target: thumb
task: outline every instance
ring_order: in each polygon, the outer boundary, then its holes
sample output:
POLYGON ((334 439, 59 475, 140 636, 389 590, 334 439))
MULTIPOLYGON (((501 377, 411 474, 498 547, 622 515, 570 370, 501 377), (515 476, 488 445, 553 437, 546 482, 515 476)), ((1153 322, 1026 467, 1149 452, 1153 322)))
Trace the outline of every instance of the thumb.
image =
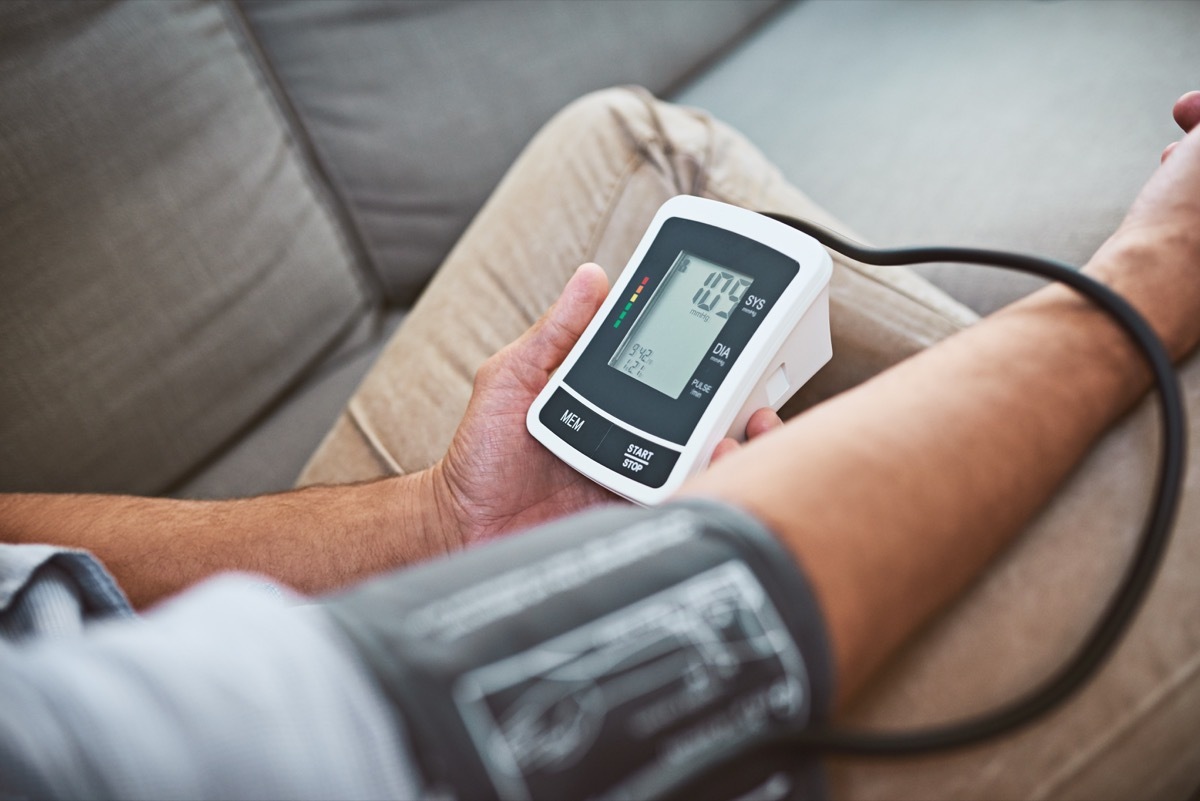
POLYGON ((557 301, 515 344, 523 360, 548 374, 558 367, 587 327, 608 293, 608 279, 602 268, 591 262, 579 267, 566 285, 557 301))

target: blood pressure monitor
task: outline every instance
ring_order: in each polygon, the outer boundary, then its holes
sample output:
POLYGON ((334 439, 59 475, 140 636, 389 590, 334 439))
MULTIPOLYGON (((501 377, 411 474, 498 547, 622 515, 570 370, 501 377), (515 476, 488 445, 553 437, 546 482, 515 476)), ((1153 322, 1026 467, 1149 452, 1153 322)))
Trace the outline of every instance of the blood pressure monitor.
POLYGON ((670 496, 687 477, 705 468, 717 443, 727 435, 742 439, 749 416, 760 407, 777 409, 832 356, 828 315, 828 285, 832 270, 830 256, 814 239, 779 222, 740 208, 690 195, 668 199, 657 214, 597 315, 526 414, 531 434, 567 464, 612 491, 642 505, 655 505, 670 496))

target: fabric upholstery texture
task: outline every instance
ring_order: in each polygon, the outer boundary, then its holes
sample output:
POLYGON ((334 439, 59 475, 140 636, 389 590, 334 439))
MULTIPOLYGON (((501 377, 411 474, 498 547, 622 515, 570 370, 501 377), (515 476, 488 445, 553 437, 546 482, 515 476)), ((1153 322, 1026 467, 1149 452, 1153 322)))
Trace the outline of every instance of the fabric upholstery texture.
POLYGON ((568 102, 591 90, 627 83, 643 84, 657 94, 667 93, 777 5, 779 0, 705 3, 701 14, 690 0, 614 4, 603 0, 560 2, 391 2, 376 0, 245 0, 239 4, 319 154, 332 186, 354 216, 379 279, 391 304, 410 305, 521 149, 544 122, 568 102))
MULTIPOLYGON (((1194 737, 1200 714, 1200 596, 1195 587, 1200 554, 1200 471, 1194 455, 1200 451, 1200 354, 1179 366, 1185 401, 1192 422, 1188 444, 1191 458, 1173 538, 1147 599, 1126 636, 1096 678, 1066 704, 1020 732, 971 749, 915 759, 838 760, 830 772, 837 799, 1080 799, 1193 799, 1200 782, 1200 746, 1194 737)), ((913 640, 856 700, 846 719, 856 726, 897 729, 956 719, 989 709, 1024 692, 1051 674, 1089 631, 1117 584, 1145 517, 1156 470, 1160 437, 1154 399, 1148 399, 1101 440, 1052 502, 966 594, 913 640)))
MULTIPOLYGON (((620 269, 662 198, 687 191, 755 207, 770 205, 849 232, 786 181, 745 138, 701 113, 657 103, 635 93, 615 90, 590 96, 570 106, 546 126, 510 171, 376 364, 302 477, 303 482, 336 482, 420 469, 443 452, 470 394, 472 374, 482 359, 521 332, 553 298, 577 263, 591 258, 612 271, 620 269), (462 320, 452 331, 436 323, 439 318, 462 320)), ((1157 451, 1154 414, 1149 402, 1107 435, 1037 521, 971 589, 913 640, 856 701, 844 720, 851 725, 895 728, 958 718, 1002 702, 1046 676, 1090 628, 1122 569, 1144 512, 1157 451)), ((1200 705, 1200 601, 1194 587, 1195 566, 1200 558, 1200 469, 1191 469, 1174 542, 1147 605, 1126 641, 1098 678, 1070 703, 1023 732, 969 750, 909 760, 838 760, 830 765, 835 799, 1185 798, 1200 774, 1200 750, 1191 746, 1200 705)), ((975 316, 904 269, 867 268, 839 258, 830 288, 835 357, 784 414, 855 383, 971 322, 975 316)), ((1200 409, 1200 358, 1193 358, 1182 371, 1189 409, 1200 409)), ((1190 446, 1200 448, 1200 429, 1193 429, 1190 446)))
MULTIPOLYGON (((577 17, 533 5, 309 3, 40 4, 0 3, 0 479, 0 489, 104 489, 154 493, 186 476, 243 433, 303 378, 315 409, 332 410, 368 360, 350 358, 335 369, 323 358, 363 316, 378 290, 404 303, 437 265, 526 138, 557 108, 589 87, 634 79, 667 92, 771 4, 712 4, 724 22, 685 18, 678 3, 622 4, 622 15, 601 16, 602 3, 570 4, 577 17), (351 225, 330 209, 340 201, 354 214, 351 225), (271 99, 281 84, 293 109, 271 99), (662 47, 634 44, 636 31, 662 47)), ((680 95, 741 128, 797 184, 875 242, 949 241, 1017 248, 1081 262, 1112 228, 1175 129, 1165 111, 1198 73, 1196 3, 860 3, 800 3, 680 95)), ((1200 773, 1200 751, 1190 745, 1200 699, 1195 581, 1200 477, 1193 467, 1176 543, 1143 621, 1083 700, 1004 747, 905 763, 838 763, 833 774, 838 797, 1187 797, 1200 773)), ((857 722, 896 725, 981 707, 1045 673, 1094 613, 1143 510, 1154 447, 1152 417, 1143 409, 1105 440, 1031 532, 951 613, 931 626, 852 710, 857 722)), ((620 202, 550 206, 572 244, 555 243, 530 218, 512 220, 511 241, 468 235, 433 284, 427 307, 403 335, 447 357, 422 380, 404 386, 402 353, 387 356, 352 406, 413 470, 439 454, 468 396, 473 365, 524 329, 583 257, 619 270, 638 219, 670 192, 695 189, 756 205, 772 192, 729 193, 729 178, 702 188, 671 176, 695 176, 699 155, 685 148, 644 152, 620 202), (483 286, 497 298, 487 317, 464 326, 458 340, 440 339, 431 321, 459 291, 483 286), (503 276, 535 257, 561 272, 523 293, 501 292, 503 276), (399 408, 433 421, 406 433, 385 430, 399 408), (464 265, 477 260, 491 270, 472 279, 464 265)), ((840 347, 864 358, 836 361, 802 397, 801 406, 860 379, 970 321, 971 315, 918 281, 842 265, 840 347)), ((286 408, 230 452, 226 470, 190 482, 196 495, 236 494, 281 486, 277 472, 327 413, 286 408)), ((388 472, 353 419, 342 417, 305 479, 334 480, 388 472)), ((925 272, 980 312, 995 308, 1030 286, 1011 278, 932 267, 925 272)), ((595 174, 563 175, 553 160, 540 159, 537 183, 588 180, 595 174)), ((496 208, 526 202, 531 184, 506 182, 496 208)), ((1190 408, 1200 408, 1196 359, 1186 371, 1190 408)), ((501 212, 484 210, 478 226, 492 231, 501 212)), ((653 132, 631 127, 643 144, 662 145, 653 132)), ((559 131, 558 153, 583 144, 559 131)))
POLYGON ((0 490, 87 490, 159 493, 253 421, 362 315, 368 301, 351 254, 243 42, 219 3, 17 3, 0 3, 0 325, 0 490))
MULTIPOLYGON (((466 407, 477 367, 489 356, 519 336, 549 307, 579 263, 595 260, 613 278, 621 271, 659 205, 675 194, 695 194, 753 208, 769 205, 843 228, 803 194, 787 183, 751 143, 707 114, 658 102, 642 90, 617 89, 594 93, 569 105, 541 130, 513 166, 391 340, 301 477, 300 484, 339 483, 423 469, 442 456, 466 407)), ((878 269, 836 256, 830 298, 835 357, 786 407, 791 413, 859 382, 975 321, 977 316, 906 269, 878 269)))
MULTIPOLYGON (((1157 165, 1161 149, 1179 134, 1169 112, 1176 98, 1195 87, 1200 73, 1200 3, 1072 0, 1056 2, 978 2, 974 0, 857 0, 850 2, 808 0, 788 8, 672 99, 704 107, 745 134, 794 182, 839 218, 880 245, 950 243, 1028 251, 1082 265, 1118 224, 1136 193, 1157 165)), ((1037 281, 1010 273, 936 264, 916 270, 982 315, 1037 287, 1037 281)))
MULTIPOLYGON (((391 317, 410 304, 515 157, 544 120, 586 90, 628 80, 666 91, 710 62, 758 20, 781 5, 779 0, 706 2, 701 8, 687 2, 455 2, 239 2, 224 3, 246 30, 281 101, 293 112, 294 133, 305 145, 312 166, 339 201, 345 233, 368 252, 371 291, 387 291, 391 317)), ((223 497, 281 490, 291 485, 369 364, 364 353, 379 353, 386 339, 384 325, 355 340, 358 347, 333 355, 275 410, 171 493, 187 497, 223 497)))
POLYGON ((403 319, 405 312, 391 312, 355 347, 343 348, 306 377, 302 387, 228 448, 214 461, 170 493, 176 497, 196 499, 216 499, 246 496, 252 487, 254 493, 279 492, 290 489, 319 442, 342 411, 348 399, 376 360, 389 335, 403 319))

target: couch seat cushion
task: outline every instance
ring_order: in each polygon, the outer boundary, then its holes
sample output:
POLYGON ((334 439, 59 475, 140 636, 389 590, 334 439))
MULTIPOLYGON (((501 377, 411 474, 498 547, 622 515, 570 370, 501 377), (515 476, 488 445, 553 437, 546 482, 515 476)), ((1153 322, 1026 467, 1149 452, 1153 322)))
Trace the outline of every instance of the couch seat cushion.
POLYGON ((0 3, 0 453, 0 490, 81 490, 156 493, 177 482, 255 419, 328 350, 369 304, 350 254, 227 8, 217 3, 20 3, 0 3))

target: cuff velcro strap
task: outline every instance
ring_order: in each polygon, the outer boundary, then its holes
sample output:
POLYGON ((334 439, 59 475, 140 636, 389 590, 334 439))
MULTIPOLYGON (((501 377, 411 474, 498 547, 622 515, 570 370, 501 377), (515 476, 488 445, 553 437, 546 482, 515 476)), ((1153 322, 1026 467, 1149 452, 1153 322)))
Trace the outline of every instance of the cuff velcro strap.
MULTIPOLYGON (((770 730, 799 728, 822 716, 832 695, 829 652, 819 610, 795 562, 754 519, 725 505, 693 501, 649 509, 609 508, 562 520, 455 556, 386 576, 327 602, 328 611, 372 669, 406 730, 432 794, 463 798, 652 797, 723 753, 770 730)), ((736 795, 759 788, 791 794, 812 792, 816 774, 811 765, 772 766, 748 761, 718 786, 704 787, 704 795, 736 795)))

